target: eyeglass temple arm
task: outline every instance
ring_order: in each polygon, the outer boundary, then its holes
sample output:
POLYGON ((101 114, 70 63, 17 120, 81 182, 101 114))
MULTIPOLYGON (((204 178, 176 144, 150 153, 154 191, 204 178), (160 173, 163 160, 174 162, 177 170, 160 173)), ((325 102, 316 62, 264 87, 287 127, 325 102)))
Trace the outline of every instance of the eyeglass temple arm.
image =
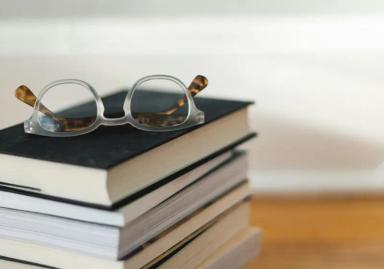
MULTIPOLYGON (((201 75, 197 75, 190 84, 188 88, 188 90, 192 97, 199 93, 201 91, 208 86, 208 79, 205 77, 201 75)), ((161 112, 161 114, 166 115, 170 115, 172 114, 183 107, 187 102, 187 96, 184 96, 184 97, 180 99, 177 101, 177 105, 171 107, 161 112)))
MULTIPOLYGON (((28 105, 32 107, 34 107, 37 100, 37 98, 33 92, 26 86, 25 85, 21 85, 16 89, 15 94, 16 98, 28 105)), ((48 116, 55 117, 54 113, 42 104, 41 103, 38 110, 48 116)))

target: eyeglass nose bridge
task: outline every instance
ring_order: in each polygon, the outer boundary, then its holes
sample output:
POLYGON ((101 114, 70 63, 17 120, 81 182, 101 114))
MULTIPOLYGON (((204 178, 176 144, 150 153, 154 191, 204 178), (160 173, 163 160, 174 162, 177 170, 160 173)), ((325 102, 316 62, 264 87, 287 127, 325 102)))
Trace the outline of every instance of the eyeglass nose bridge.
POLYGON ((129 121, 127 115, 117 118, 110 118, 106 117, 103 115, 101 119, 101 124, 106 126, 110 126, 123 125, 128 123, 129 121))

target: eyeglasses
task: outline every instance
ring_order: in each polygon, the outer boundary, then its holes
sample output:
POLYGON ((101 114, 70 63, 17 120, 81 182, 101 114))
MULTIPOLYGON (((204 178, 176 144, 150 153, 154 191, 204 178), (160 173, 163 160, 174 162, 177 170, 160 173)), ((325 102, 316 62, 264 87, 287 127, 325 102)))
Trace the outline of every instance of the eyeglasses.
POLYGON ((15 94, 18 99, 34 108, 33 112, 30 118, 24 122, 24 129, 26 133, 45 136, 58 137, 67 137, 85 134, 93 131, 101 125, 110 126, 128 124, 140 130, 160 132, 178 130, 204 123, 204 112, 199 110, 194 103, 193 97, 208 85, 208 79, 200 75, 195 77, 188 88, 177 78, 166 75, 151 75, 139 79, 130 90, 127 90, 122 107, 124 111, 123 116, 110 115, 106 116, 103 102, 93 87, 84 81, 72 79, 58 80, 46 86, 37 97, 33 93, 27 86, 23 85, 18 87, 15 94))

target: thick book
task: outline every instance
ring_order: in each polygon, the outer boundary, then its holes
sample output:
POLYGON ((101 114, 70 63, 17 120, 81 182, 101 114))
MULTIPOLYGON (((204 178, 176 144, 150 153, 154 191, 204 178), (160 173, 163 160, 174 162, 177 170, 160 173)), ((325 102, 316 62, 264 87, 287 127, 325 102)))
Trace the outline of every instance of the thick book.
POLYGON ((171 248, 183 245, 193 239, 200 229, 204 229, 211 224, 223 216, 231 212, 231 208, 237 208, 243 200, 250 196, 250 190, 248 184, 243 184, 206 207, 200 210, 184 221, 171 229, 163 233, 157 238, 145 245, 133 255, 119 261, 113 261, 61 249, 19 240, 14 240, 4 237, 0 238, 0 256, 6 259, 13 259, 32 264, 49 267, 74 269, 79 268, 91 268, 95 269, 107 268, 111 269, 118 268, 142 268, 171 248))
MULTIPOLYGON (((205 114, 205 124, 178 131, 168 132, 147 132, 138 130, 127 125, 101 128, 92 133, 82 136, 67 138, 54 138, 29 135, 25 134, 22 124, 0 131, 0 181, 3 190, 15 190, 65 199, 102 207, 110 207, 128 197, 144 190, 156 182, 169 176, 199 161, 207 160, 255 136, 250 130, 247 120, 247 108, 252 102, 225 100, 209 98, 196 98, 195 103, 205 114)), ((107 113, 113 114, 123 107, 124 93, 120 92, 103 98, 107 113)), ((158 102, 155 97, 152 102, 158 102)))
POLYGON ((29 241, 70 250, 113 260, 127 256, 135 252, 145 244, 160 234, 207 205, 211 203, 246 181, 246 158, 243 153, 235 157, 228 163, 183 189, 155 207, 129 222, 123 227, 118 227, 107 225, 100 225, 76 220, 72 220, 59 217, 3 208, 0 208, 0 236, 29 241))

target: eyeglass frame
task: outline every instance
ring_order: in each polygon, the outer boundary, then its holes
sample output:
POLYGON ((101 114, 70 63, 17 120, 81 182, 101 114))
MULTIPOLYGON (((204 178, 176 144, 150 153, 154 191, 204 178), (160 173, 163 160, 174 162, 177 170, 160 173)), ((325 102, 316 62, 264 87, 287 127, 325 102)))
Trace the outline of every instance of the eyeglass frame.
POLYGON ((105 109, 103 101, 95 89, 87 82, 77 79, 68 79, 58 80, 51 83, 44 87, 38 95, 34 105, 32 115, 24 123, 24 129, 25 133, 52 137, 70 137, 82 135, 92 132, 101 126, 115 126, 128 124, 140 130, 146 131, 163 132, 180 130, 202 124, 205 122, 204 112, 198 109, 195 104, 192 94, 181 80, 175 77, 167 75, 150 75, 141 78, 135 82, 131 89, 128 89, 125 98, 123 106, 124 116, 117 118, 109 118, 104 115, 105 109), (40 105, 42 105, 42 100, 45 94, 52 88, 64 84, 73 84, 82 86, 88 89, 93 95, 97 110, 95 121, 91 125, 80 130, 65 132, 54 132, 44 129, 41 125, 38 114, 40 105), (163 127, 147 127, 137 122, 132 115, 131 108, 132 97, 139 86, 145 82, 156 79, 173 81, 175 83, 184 91, 187 103, 188 103, 188 112, 184 121, 178 125, 163 127))

